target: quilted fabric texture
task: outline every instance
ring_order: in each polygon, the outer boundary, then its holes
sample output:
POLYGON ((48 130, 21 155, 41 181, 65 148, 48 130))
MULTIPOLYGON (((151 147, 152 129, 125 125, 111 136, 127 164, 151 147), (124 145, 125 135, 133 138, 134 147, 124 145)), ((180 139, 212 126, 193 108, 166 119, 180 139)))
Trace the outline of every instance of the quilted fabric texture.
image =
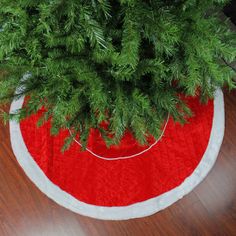
MULTIPOLYGON (((170 118, 163 136, 159 142, 149 150, 143 154, 126 160, 112 160, 114 161, 101 160, 87 151, 81 152, 80 147, 75 141, 69 150, 62 154, 60 150, 63 144, 64 137, 68 135, 68 131, 64 130, 60 132, 58 136, 50 136, 50 122, 39 128, 36 127, 37 120, 40 116, 41 112, 21 122, 20 126, 23 138, 29 152, 46 176, 56 185, 79 200, 83 202, 99 206, 125 206, 152 198, 164 193, 180 185, 192 173, 199 163, 207 147, 211 130, 214 110, 213 101, 209 101, 206 105, 199 104, 198 98, 189 98, 188 102, 194 114, 188 121, 186 125, 182 126, 175 122, 170 118)), ((124 155, 131 155, 139 152, 147 148, 138 145, 131 134, 127 133, 118 147, 107 148, 96 130, 92 130, 90 135, 88 148, 98 155, 113 157, 113 158, 124 155)))

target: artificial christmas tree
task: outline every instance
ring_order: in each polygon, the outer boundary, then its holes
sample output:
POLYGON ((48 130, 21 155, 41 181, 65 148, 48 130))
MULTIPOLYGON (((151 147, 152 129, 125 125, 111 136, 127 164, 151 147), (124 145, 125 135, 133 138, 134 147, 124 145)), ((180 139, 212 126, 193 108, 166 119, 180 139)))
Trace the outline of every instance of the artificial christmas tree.
POLYGON ((218 12, 226 1, 219 0, 203 1, 190 0, 186 1, 74 1, 13 1, 3 0, 0 4, 0 23, 1 27, 0 48, 1 74, 1 101, 18 98, 24 95, 30 95, 29 100, 25 107, 13 116, 17 119, 22 119, 34 113, 44 106, 46 111, 40 120, 40 124, 52 117, 52 133, 57 134, 61 128, 70 128, 79 133, 81 141, 85 146, 90 128, 98 128, 108 144, 113 143, 118 144, 125 131, 129 129, 141 144, 145 143, 146 137, 150 134, 157 138, 160 134, 160 128, 169 113, 175 120, 183 122, 185 116, 190 113, 180 97, 180 93, 195 96, 198 90, 202 99, 212 97, 216 87, 226 85, 234 86, 232 80, 233 70, 226 64, 234 60, 236 54, 235 45, 235 35, 229 31, 227 26, 219 19, 218 12), (105 130, 101 125, 101 121, 110 123, 105 130), (21 89, 15 95, 15 89, 18 85, 21 89), (28 72, 27 79, 22 80, 22 76, 28 72))
POLYGON ((222 21, 219 15, 227 1, 219 0, 200 1, 196 0, 154 1, 122 0, 112 1, 104 0, 82 1, 75 0, 65 1, 30 1, 26 0, 16 1, 1 0, 0 5, 0 101, 4 103, 14 99, 10 114, 4 114, 5 119, 10 119, 12 145, 19 162, 31 178, 47 195, 66 207, 83 214, 101 218, 123 218, 136 217, 150 214, 177 200, 200 182, 213 164, 223 137, 223 118, 214 117, 223 108, 222 95, 218 91, 214 103, 210 100, 207 105, 201 105, 197 100, 206 101, 214 96, 217 88, 226 85, 234 89, 233 77, 236 71, 229 65, 236 57, 236 41, 235 33, 229 31, 227 21, 222 21), (173 198, 157 208, 155 204, 147 207, 147 211, 141 214, 136 208, 125 214, 115 216, 116 210, 109 216, 110 208, 104 217, 89 210, 91 206, 85 206, 86 210, 81 210, 84 203, 101 206, 125 206, 144 201, 169 191, 180 184, 189 177, 201 161, 206 167, 200 176, 190 183, 173 198), (63 193, 63 199, 57 196, 62 192, 53 194, 55 187, 44 188, 42 184, 46 177, 38 178, 43 173, 57 186, 83 202, 75 207, 76 201, 63 193), (126 180, 134 181, 135 186, 139 185, 140 189, 136 191, 127 185, 126 180), (178 172, 178 177, 172 176, 176 181, 171 181, 171 167, 178 172), (73 181, 66 174, 66 170, 72 171, 73 181), (129 189, 132 194, 124 197, 125 189, 129 189), (210 155, 206 150, 212 150, 213 159, 208 160, 210 155), (178 123, 192 122, 181 128, 178 123), (65 202, 69 199, 74 205, 68 206, 65 202), (30 153, 35 162, 28 161, 30 153), (114 160, 111 164, 104 163, 108 160, 114 160), (91 155, 99 159, 91 161, 91 155), (175 161, 185 166, 176 166, 175 161), (163 182, 154 182, 163 177, 163 182), (56 136, 51 138, 49 130, 56 136), (112 199, 107 199, 100 191, 112 199), (109 180, 100 186, 104 179, 109 180), (85 151, 80 150, 80 144, 85 151), (77 153, 80 158, 75 159, 77 153), (91 177, 95 173, 99 176, 91 177), (15 122, 22 121, 20 125, 15 122), (60 150, 66 151, 64 155, 60 150), (148 182, 148 187, 143 185, 148 182))

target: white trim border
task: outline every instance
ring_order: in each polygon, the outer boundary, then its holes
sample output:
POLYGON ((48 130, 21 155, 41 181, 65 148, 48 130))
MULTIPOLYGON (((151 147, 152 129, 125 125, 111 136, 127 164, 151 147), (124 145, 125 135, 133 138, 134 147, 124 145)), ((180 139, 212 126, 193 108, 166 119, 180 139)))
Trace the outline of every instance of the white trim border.
MULTIPOLYGON (((124 220, 143 217, 151 215, 169 206, 180 199, 194 189, 206 176, 213 166, 216 160, 223 140, 225 123, 224 104, 223 94, 221 90, 217 90, 215 94, 214 105, 214 114, 212 128, 208 145, 200 163, 191 175, 185 179, 183 183, 177 187, 165 193, 153 198, 141 202, 126 206, 114 207, 106 207, 93 205, 82 202, 72 196, 61 189, 49 180, 33 159, 27 149, 22 136, 19 123, 14 120, 10 121, 10 136, 12 148, 18 162, 26 174, 39 189, 51 199, 60 205, 76 213, 94 218, 106 220, 124 220)), ((12 101, 10 111, 11 113, 22 107, 24 99, 23 96, 21 99, 12 101)))

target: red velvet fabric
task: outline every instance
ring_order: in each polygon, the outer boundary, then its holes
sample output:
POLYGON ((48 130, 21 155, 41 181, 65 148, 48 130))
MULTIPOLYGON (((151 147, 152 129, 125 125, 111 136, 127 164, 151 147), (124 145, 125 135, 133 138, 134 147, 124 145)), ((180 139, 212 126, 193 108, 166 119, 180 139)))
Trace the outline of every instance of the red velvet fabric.
MULTIPOLYGON (((157 144, 148 151, 140 156, 125 160, 108 161, 99 159, 87 151, 81 152, 78 144, 74 142, 69 150, 63 154, 60 150, 63 144, 64 137, 68 135, 68 131, 62 131, 55 137, 50 135, 50 122, 48 122, 40 128, 36 128, 37 121, 40 116, 40 112, 22 121, 20 125, 24 141, 31 155, 48 178, 62 189, 79 200, 90 204, 102 206, 124 206, 146 200, 157 196, 178 186, 192 173, 199 163, 207 147, 211 130, 214 110, 213 101, 209 101, 207 105, 200 104, 197 98, 189 98, 188 102, 193 111, 194 116, 188 120, 187 124, 183 126, 175 122, 170 118, 163 137, 157 144)), ((132 136, 127 132, 119 147, 106 148, 104 143, 99 136, 97 130, 92 130, 89 140, 89 148, 98 155, 109 157, 115 157, 125 155, 131 155, 139 152, 148 147, 139 146, 132 136)))

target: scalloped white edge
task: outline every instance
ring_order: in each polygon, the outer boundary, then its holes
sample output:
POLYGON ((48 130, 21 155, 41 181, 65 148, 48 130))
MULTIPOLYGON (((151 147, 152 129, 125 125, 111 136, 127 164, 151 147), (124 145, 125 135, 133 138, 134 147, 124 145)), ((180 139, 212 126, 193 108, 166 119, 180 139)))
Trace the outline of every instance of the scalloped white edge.
MULTIPOLYGON (((49 180, 33 159, 27 149, 22 136, 19 124, 15 121, 10 121, 10 135, 12 148, 18 162, 26 174, 39 189, 51 199, 60 205, 76 213, 94 218, 106 220, 124 220, 148 216, 153 214, 169 206, 184 196, 191 191, 204 179, 213 166, 217 158, 224 135, 225 120, 224 113, 224 105, 223 94, 221 90, 217 90, 215 95, 214 104, 214 113, 212 129, 208 145, 202 159, 197 167, 191 175, 185 179, 183 183, 177 187, 165 193, 153 198, 127 206, 111 207, 98 206, 85 203, 80 201, 61 189, 49 180)), ((24 98, 12 102, 10 112, 13 112, 22 107, 24 98)))

